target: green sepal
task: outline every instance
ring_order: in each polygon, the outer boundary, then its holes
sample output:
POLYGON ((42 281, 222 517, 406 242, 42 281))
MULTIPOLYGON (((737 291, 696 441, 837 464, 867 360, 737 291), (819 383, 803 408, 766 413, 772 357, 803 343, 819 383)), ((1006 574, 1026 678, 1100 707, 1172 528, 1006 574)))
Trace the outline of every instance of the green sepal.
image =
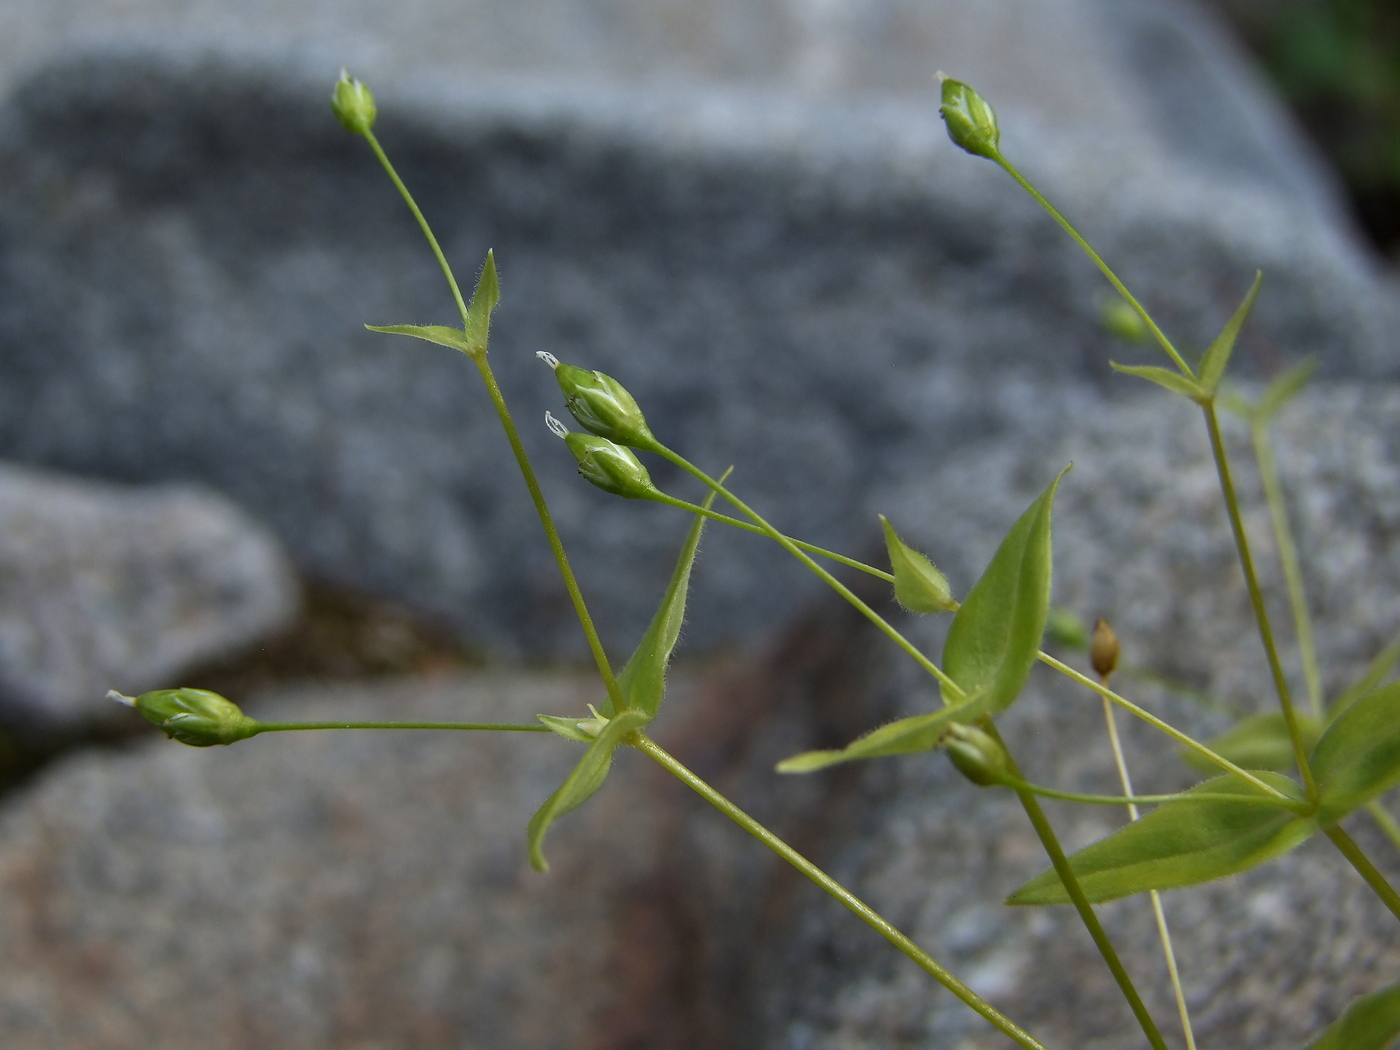
POLYGON ((935 567, 928 557, 904 543, 884 515, 879 515, 893 572, 896 599, 903 608, 916 613, 930 613, 956 610, 959 604, 953 596, 945 575, 935 567))
POLYGON ((1231 356, 1240 331, 1251 310, 1262 283, 1262 272, 1257 271, 1250 291, 1220 334, 1208 348, 1198 369, 1200 386, 1211 396, 1215 393, 1231 356))
MULTIPOLYGON (((1207 747, 1240 768, 1269 770, 1282 773, 1291 771, 1296 765, 1296 758, 1286 721, 1280 710, 1245 718, 1225 733, 1209 741, 1207 747)), ((1322 734, 1322 724, 1315 718, 1299 712, 1294 715, 1306 750, 1311 750, 1322 734)), ((1220 767, 1192 749, 1183 749, 1182 756, 1188 764, 1202 772, 1217 773, 1220 767)))
MULTIPOLYGON (((965 698, 978 697, 986 714, 995 715, 1009 707, 1018 696, 1036 660, 1048 617, 1052 568, 1051 521, 1053 502, 1058 484, 1070 467, 1066 467, 1011 527, 985 571, 954 616, 943 650, 943 670, 962 690, 965 698)), ((960 698, 945 695, 944 702, 958 702, 960 698)))
POLYGON ((560 817, 578 807, 596 792, 605 781, 610 770, 614 750, 623 743, 628 735, 648 724, 650 718, 641 711, 629 710, 611 719, 602 729, 561 786, 551 795, 530 820, 527 832, 530 862, 535 871, 549 871, 549 866, 542 851, 543 840, 551 824, 560 817))
MULTIPOLYGON (((659 608, 639 644, 618 677, 619 690, 630 709, 639 710, 653 718, 658 711, 664 698, 666 671, 678 639, 685 613, 690 575, 706 519, 697 514, 688 532, 659 608)), ((600 706, 604 715, 611 716, 615 710, 610 697, 600 706)), ((701 505, 707 509, 712 505, 716 494, 712 491, 701 505)), ((729 476, 726 470, 720 482, 729 476)))
POLYGON ((786 774, 807 773, 852 761, 934 750, 944 745, 950 724, 971 722, 987 712, 986 698, 977 697, 961 704, 946 707, 934 713, 904 718, 877 728, 863 735, 842 749, 816 750, 795 755, 778 763, 777 772, 786 774))
POLYGON ((581 727, 585 724, 596 724, 596 718, 585 718, 542 715, 536 715, 537 719, 553 732, 566 739, 577 742, 591 745, 597 737, 581 727))
POLYGON ((1000 132, 994 109, 975 89, 963 82, 940 75, 942 81, 940 112, 951 140, 962 149, 975 155, 994 160, 1000 158, 999 147, 1000 132))
POLYGON ((1395 984, 1376 992, 1358 998, 1348 1005, 1342 1016, 1317 1038, 1308 1044, 1305 1050, 1385 1050, 1400 1033, 1400 984, 1395 984))
POLYGON ((394 325, 382 326, 364 325, 367 330, 384 333, 404 335, 422 339, 457 350, 469 355, 472 353, 472 346, 461 329, 438 325, 394 325))
POLYGON ((492 249, 488 251, 468 309, 463 332, 471 349, 466 352, 473 356, 486 354, 488 346, 491 314, 500 300, 499 280, 492 249))
POLYGON ((1212 396, 1194 380, 1174 371, 1155 366, 1129 366, 1110 361, 1110 366, 1116 371, 1124 374, 1146 379, 1172 392, 1184 396, 1198 404, 1205 404, 1212 396))
POLYGON ((1400 783, 1400 683, 1393 683, 1362 697, 1335 718, 1314 749, 1311 764, 1319 794, 1318 821, 1330 824, 1400 783))
MULTIPOLYGON (((1163 890, 1196 884, 1243 872, 1293 849, 1317 830, 1316 820, 1276 805, 1247 801, 1190 799, 1191 793, 1237 795, 1258 798, 1265 793, 1252 784, 1228 774, 1192 787, 1183 798, 1164 804, 1106 838, 1070 856, 1069 861, 1089 901, 1097 903, 1152 890, 1163 890)), ((1057 873, 1052 868, 1019 888, 1006 901, 1013 905, 1070 904, 1070 899, 1057 873)), ((1257 771, 1258 778, 1296 800, 1303 800, 1301 789, 1291 779, 1272 772, 1257 771)))

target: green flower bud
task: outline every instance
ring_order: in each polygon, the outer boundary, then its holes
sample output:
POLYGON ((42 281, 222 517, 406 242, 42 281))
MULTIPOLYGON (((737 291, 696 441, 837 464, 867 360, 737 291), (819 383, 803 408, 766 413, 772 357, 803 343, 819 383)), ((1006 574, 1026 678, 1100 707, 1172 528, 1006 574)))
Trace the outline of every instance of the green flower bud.
POLYGON ((598 371, 591 371, 559 362, 554 356, 545 352, 538 352, 537 356, 552 368, 565 398, 567 408, 579 424, 592 433, 627 446, 650 448, 655 442, 638 405, 628 391, 614 379, 598 371))
POLYGON ((1051 606, 1047 617, 1046 636, 1051 642, 1069 649, 1084 650, 1089 647, 1090 638, 1089 629, 1081 618, 1071 610, 1060 606, 1051 606))
POLYGON ((954 723, 946 731, 943 744, 954 766, 973 783, 979 786, 992 786, 1003 783, 1009 772, 1006 752, 995 739, 985 732, 973 726, 954 723))
POLYGON ((628 498, 654 499, 661 495, 652 482, 646 469, 632 451, 604 437, 592 434, 572 433, 550 413, 546 413, 546 423, 554 434, 563 439, 579 464, 579 473, 590 482, 605 491, 628 498))
POLYGON ((1125 300, 1119 297, 1115 297, 1104 302, 1100 312, 1100 320, 1105 330, 1110 334, 1126 342, 1138 344, 1145 344, 1151 342, 1153 337, 1148 327, 1136 310, 1125 300))
POLYGON ((949 78, 940 73, 941 87, 941 113, 952 141, 967 152, 990 159, 996 159, 1000 156, 998 147, 1000 134, 994 109, 975 90, 965 83, 949 78))
POLYGON ((107 694, 109 698, 136 709, 147 719, 175 740, 193 746, 224 745, 256 735, 258 722, 244 715, 239 707, 218 694, 201 689, 181 688, 148 692, 134 698, 112 691, 107 694))
POLYGON ((363 135, 370 131, 376 119, 377 109, 373 96, 367 86, 362 82, 349 76, 348 72, 343 69, 331 97, 331 106, 334 113, 346 130, 354 134, 363 135))

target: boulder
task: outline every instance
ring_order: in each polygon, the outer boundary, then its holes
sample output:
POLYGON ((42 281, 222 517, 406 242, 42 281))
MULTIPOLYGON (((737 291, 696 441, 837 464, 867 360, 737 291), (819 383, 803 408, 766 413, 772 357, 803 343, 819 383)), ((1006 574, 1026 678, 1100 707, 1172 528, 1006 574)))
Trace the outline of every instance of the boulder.
POLYGON ((171 684, 171 677, 196 663, 223 657, 286 625, 296 614, 299 590, 294 571, 275 536, 222 496, 193 485, 132 487, 81 479, 14 465, 0 465, 0 712, 8 728, 28 733, 76 729, 108 712, 107 689, 134 693, 171 684))
MULTIPOLYGON (((465 280, 494 246, 505 293, 494 324, 493 359, 607 639, 626 647, 645 625, 686 522, 667 509, 626 505, 586 487, 539 420, 560 402, 534 352, 608 370, 634 391, 661 437, 712 470, 736 463, 735 484, 783 527, 829 545, 874 543, 872 493, 923 475, 968 443, 1095 407, 1110 389, 1097 315, 1107 289, 1090 263, 1002 173, 950 146, 937 119, 931 72, 940 65, 976 81, 1001 108, 1005 148, 1086 230, 1186 344, 1203 345, 1232 310, 1257 265, 1269 278, 1238 360, 1258 372, 1307 350, 1335 375, 1393 376, 1396 300, 1338 215, 1337 193, 1232 45, 1200 10, 1167 0, 1126 5, 1105 0, 833 4, 532 4, 272 5, 255 17, 216 5, 22 0, 0 14, 10 90, 0 129, 0 453, 123 480, 197 480, 224 490, 272 525, 307 571, 451 617, 461 631, 502 652, 578 653, 582 642, 475 369, 445 349, 364 332, 362 323, 451 322, 454 311, 429 252, 374 160, 327 115, 325 95, 341 60, 372 80, 382 103, 381 131, 465 280)), ((746 536, 716 534, 693 596, 692 640, 707 645, 750 638, 791 617, 815 593, 809 580, 746 536)), ((695 488, 662 469, 657 480, 690 497, 695 488)))

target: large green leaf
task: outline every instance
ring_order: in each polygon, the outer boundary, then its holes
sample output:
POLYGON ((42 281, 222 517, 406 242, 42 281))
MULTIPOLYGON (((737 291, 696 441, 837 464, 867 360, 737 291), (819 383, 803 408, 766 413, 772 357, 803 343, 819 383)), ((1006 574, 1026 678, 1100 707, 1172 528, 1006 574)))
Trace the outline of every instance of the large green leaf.
POLYGON ((1335 1023, 1307 1046, 1304 1050, 1385 1050, 1400 1034, 1400 983, 1354 1000, 1335 1023))
MULTIPOLYGON (((1006 709, 1019 694, 1037 658, 1048 615, 1052 567, 1051 518, 1054 495, 1067 466, 1012 526, 983 574, 967 596, 952 621, 943 652, 943 669, 962 690, 966 699, 982 702, 983 712, 994 715, 1006 709)), ((959 698, 946 696, 944 701, 955 701, 959 698)))
POLYGON ((558 790, 553 793, 532 817, 527 830, 531 865, 538 871, 548 871, 549 867, 542 850, 544 838, 551 824, 561 816, 578 807, 598 790, 606 779, 611 765, 613 752, 628 734, 647 725, 651 719, 641 711, 629 710, 608 721, 558 790))
POLYGON ((896 598, 900 605, 910 611, 920 613, 946 612, 958 609, 958 602, 953 597, 947 579, 927 556, 905 544, 885 517, 880 515, 893 574, 896 598))
POLYGON ((1127 366, 1110 361, 1111 368, 1124 374, 1146 379, 1175 393, 1180 394, 1199 404, 1208 400, 1209 395, 1196 381, 1177 372, 1155 366, 1127 366))
POLYGON ((882 726, 860 737, 842 749, 809 751, 784 760, 775 767, 779 773, 808 773, 850 761, 932 750, 942 745, 949 724, 954 722, 967 723, 987 712, 986 694, 970 702, 946 707, 934 713, 906 718, 882 726))
MULTIPOLYGON (((664 697, 666 672, 683 623, 690 575, 705 521, 704 517, 697 514, 686 538, 659 608, 638 646, 618 677, 619 689, 629 708, 642 711, 655 717, 664 697)), ((611 716, 614 712, 614 703, 609 697, 601 707, 604 715, 611 716)), ((708 510, 716 497, 712 491, 702 505, 708 510)), ((727 470, 720 483, 729 475, 727 470)))
MULTIPOLYGON (((1295 754, 1284 716, 1279 710, 1246 718, 1225 733, 1209 741, 1208 747, 1237 766, 1244 768, 1288 772, 1296 766, 1295 754)), ((1305 748, 1311 750, 1322 732, 1319 720, 1300 712, 1296 716, 1305 748)), ((1193 750, 1185 749, 1182 756, 1188 763, 1202 772, 1217 773, 1220 768, 1193 750)))
POLYGON ((1333 721, 1315 748, 1311 763, 1320 796, 1318 819, 1324 823, 1335 821, 1400 783, 1400 683, 1392 683, 1354 702, 1333 721))
POLYGON ((1249 292, 1221 333, 1206 351, 1198 371, 1200 384, 1209 394, 1214 394, 1223 376, 1243 324, 1251 310, 1262 284, 1262 272, 1256 272, 1256 276, 1249 292))
MULTIPOLYGON (((1314 820, 1287 809, 1250 800, 1269 797, 1256 786, 1228 774, 1196 786, 1182 798, 1163 805, 1097 843, 1068 858, 1090 902, 1107 901, 1137 893, 1196 884, 1245 871, 1296 847, 1318 829, 1314 820), (1242 800, 1192 800, 1192 793, 1240 795, 1242 800)), ((1052 868, 1015 891, 1006 902, 1017 906, 1071 903, 1057 873, 1052 868)), ((1263 770, 1255 775, 1291 798, 1301 800, 1302 792, 1290 778, 1263 770)))

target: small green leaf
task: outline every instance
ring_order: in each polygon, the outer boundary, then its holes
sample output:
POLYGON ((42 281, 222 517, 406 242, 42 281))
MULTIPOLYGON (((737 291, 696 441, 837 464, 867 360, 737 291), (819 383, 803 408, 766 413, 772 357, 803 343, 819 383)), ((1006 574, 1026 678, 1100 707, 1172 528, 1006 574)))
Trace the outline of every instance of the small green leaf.
POLYGON ((882 726, 863 735, 843 749, 821 750, 806 752, 784 760, 775 767, 779 773, 807 773, 851 761, 933 750, 943 745, 949 725, 955 722, 967 723, 986 713, 987 705, 983 698, 979 697, 962 704, 946 707, 934 713, 906 718, 882 726))
POLYGON ((1239 332, 1253 305, 1262 284, 1262 272, 1256 272, 1256 276, 1249 292, 1221 333, 1206 351, 1199 369, 1199 383, 1210 394, 1214 394, 1218 387, 1234 348, 1239 332))
POLYGON ((1149 380, 1175 393, 1180 394, 1201 405, 1211 396, 1195 381, 1177 372, 1154 366, 1129 366, 1110 361, 1110 365, 1115 371, 1149 380))
POLYGON ((1400 983, 1354 1000, 1340 1018, 1315 1040, 1308 1044, 1305 1050, 1385 1050, 1400 1033, 1400 983))
POLYGON ((1332 705, 1330 716, 1333 720, 1357 700, 1373 691, 1391 673, 1400 657, 1400 636, 1396 637, 1390 644, 1373 658, 1362 675, 1343 692, 1332 705))
POLYGON ((1356 701, 1334 720, 1314 749, 1311 763, 1320 796, 1318 818, 1323 824, 1335 821, 1400 783, 1400 683, 1392 683, 1356 701))
POLYGON ((415 325, 396 325, 382 326, 364 325, 368 330, 385 333, 406 335, 422 339, 448 347, 470 355, 472 351, 472 345, 462 330, 446 326, 436 325, 421 326, 415 325))
POLYGON ((543 841, 548 828, 556 819, 578 807, 598 790, 606 779, 611 765, 613 752, 630 733, 645 726, 651 719, 642 712, 629 709, 606 723, 559 789, 555 791, 532 817, 527 830, 531 865, 538 871, 548 871, 549 866, 542 852, 543 841))
MULTIPOLYGON (((1196 786, 1183 798, 1165 804, 1099 842, 1068 858, 1089 900, 1098 903, 1154 889, 1161 890, 1196 884, 1242 872, 1276 857, 1300 844, 1318 829, 1314 820, 1278 806, 1244 799, 1266 797, 1258 787, 1227 774, 1196 786), (1241 801, 1190 799, 1191 793, 1242 795, 1241 801)), ((1006 902, 1015 905, 1069 904, 1069 897, 1053 868, 1016 890, 1006 902)), ((1291 779, 1264 770, 1255 775, 1293 799, 1302 800, 1302 792, 1291 779)))
POLYGON ((962 690, 966 698, 978 697, 988 714, 994 715, 1006 709, 1018 696, 1036 660, 1048 617, 1052 564, 1051 539, 1051 514, 1055 492, 1067 466, 1014 524, 952 621, 943 652, 943 669, 962 690))
POLYGON ((487 254, 467 312, 464 333, 472 348, 468 354, 486 354, 489 338, 490 316, 500 299, 498 275, 494 261, 494 252, 489 250, 487 254))
POLYGON ((895 596, 900 605, 911 612, 930 613, 956 610, 959 604, 953 597, 946 576, 936 568, 928 557, 905 544, 884 516, 880 515, 895 582, 895 596))
POLYGON ((1317 362, 1315 358, 1309 357, 1276 376, 1266 387, 1255 409, 1256 415, 1261 421, 1268 422, 1289 402, 1301 393, 1316 370, 1317 362))
MULTIPOLYGON (((659 608, 638 646, 618 677, 619 689, 629 708, 642 711, 650 717, 655 717, 664 698, 666 673, 684 619, 689 578, 706 518, 697 514, 683 545, 671 578, 659 608)), ((601 706, 603 714, 610 717, 615 713, 612 701, 609 697, 601 706)), ((702 505, 708 509, 716 497, 712 491, 702 505)), ((721 485, 731 472, 731 467, 720 479, 721 485)))
MULTIPOLYGON (((1241 768, 1288 772, 1296 766, 1294 750, 1282 711, 1274 711, 1246 718, 1225 733, 1208 742, 1209 748, 1241 768)), ((1296 717, 1305 748, 1311 750, 1321 734, 1322 728, 1318 720, 1300 712, 1296 717)), ((1202 772, 1215 773, 1220 768, 1192 749, 1181 752, 1187 763, 1202 772)))

